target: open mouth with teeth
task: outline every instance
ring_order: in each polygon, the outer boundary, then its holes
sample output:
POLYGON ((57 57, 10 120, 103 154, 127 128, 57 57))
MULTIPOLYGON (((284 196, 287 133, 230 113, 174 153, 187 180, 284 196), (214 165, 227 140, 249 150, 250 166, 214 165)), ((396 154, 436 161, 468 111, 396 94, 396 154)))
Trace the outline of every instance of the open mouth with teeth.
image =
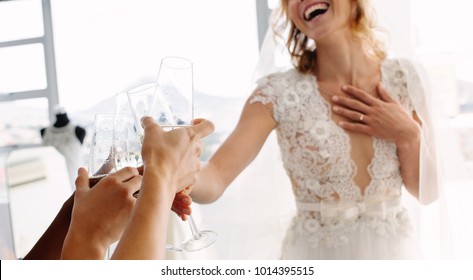
POLYGON ((309 7, 308 7, 304 13, 304 19, 307 21, 309 21, 315 18, 320 15, 324 14, 328 9, 329 8, 329 4, 327 3, 317 3, 313 5, 309 7))

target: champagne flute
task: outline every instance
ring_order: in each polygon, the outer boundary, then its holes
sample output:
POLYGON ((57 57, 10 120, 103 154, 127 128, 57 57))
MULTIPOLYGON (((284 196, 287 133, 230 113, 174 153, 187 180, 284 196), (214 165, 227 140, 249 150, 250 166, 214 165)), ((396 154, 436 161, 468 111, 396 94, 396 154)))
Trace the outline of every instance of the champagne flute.
POLYGON ((116 100, 115 114, 123 116, 126 118, 128 134, 127 133, 128 138, 129 164, 133 167, 139 167, 143 165, 141 154, 141 150, 142 144, 138 132, 142 127, 138 127, 134 119, 135 118, 130 105, 128 98, 127 92, 121 92, 116 95, 115 102, 116 100))
MULTIPOLYGON (((140 124, 141 117, 148 114, 155 103, 154 93, 155 91, 156 83, 146 83, 148 84, 141 85, 126 92, 121 92, 116 95, 116 105, 115 114, 126 116, 128 127, 129 163, 134 167, 139 167, 143 165, 141 154, 142 143, 144 135, 144 131, 140 124)), ((166 251, 182 251, 182 249, 166 243, 166 251)))
MULTIPOLYGON (((102 115, 100 114, 95 116, 93 130, 92 140, 89 157, 89 169, 88 167, 90 187, 93 186, 104 177, 117 171, 124 167, 129 165, 128 146, 128 137, 127 120, 125 116, 119 115, 102 115)), ((108 249, 108 257, 111 256, 116 244, 112 244, 108 249)))
POLYGON ((165 99, 156 82, 151 82, 139 86, 128 91, 127 94, 129 104, 134 120, 137 133, 141 139, 144 137, 144 131, 140 123, 143 116, 152 116, 161 126, 168 127, 174 125, 174 118, 169 105, 165 99))
MULTIPOLYGON (((166 57, 161 60, 159 69, 157 82, 161 91, 159 92, 162 96, 159 101, 163 100, 171 112, 173 118, 171 123, 175 126, 187 126, 192 124, 194 112, 193 66, 191 61, 185 58, 177 57, 166 57)), ((159 93, 156 97, 160 97, 159 93)))
MULTIPOLYGON (((191 61, 185 58, 179 57, 166 57, 161 60, 157 81, 158 85, 156 92, 156 102, 161 103, 160 108, 167 110, 163 112, 155 111, 160 116, 164 115, 166 123, 160 122, 160 118, 158 121, 162 126, 167 126, 171 129, 181 126, 187 126, 192 124, 194 113, 194 99, 193 76, 193 65, 191 61), (170 110, 170 115, 168 113, 170 110), (172 118, 167 117, 172 116, 172 118)), ((209 230, 199 231, 191 215, 187 219, 192 233, 192 237, 182 243, 182 248, 186 251, 195 251, 203 249, 209 246, 215 242, 217 237, 216 232, 209 230)), ((158 109, 158 105, 154 108, 158 109)))

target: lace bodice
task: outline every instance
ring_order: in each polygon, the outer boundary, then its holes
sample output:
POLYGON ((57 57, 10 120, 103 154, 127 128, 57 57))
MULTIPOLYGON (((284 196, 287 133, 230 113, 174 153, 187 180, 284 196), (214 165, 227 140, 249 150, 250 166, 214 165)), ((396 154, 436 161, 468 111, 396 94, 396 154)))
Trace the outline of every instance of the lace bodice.
MULTIPOLYGON (((350 139, 347 133, 331 119, 330 105, 320 94, 315 76, 302 74, 293 69, 282 73, 275 73, 267 76, 258 81, 258 89, 251 98, 249 102, 259 102, 270 105, 273 117, 278 123, 277 134, 282 156, 284 167, 291 180, 294 193, 297 201, 306 203, 317 202, 323 199, 337 197, 343 200, 358 201, 375 196, 400 196, 402 183, 395 143, 373 138, 373 147, 374 155, 367 169, 371 179, 363 194, 353 180, 357 171, 357 167, 351 157, 350 139)), ((400 102, 405 109, 412 113, 413 107, 407 92, 407 86, 406 73, 401 68, 397 60, 385 60, 381 67, 382 83, 393 98, 400 102)))

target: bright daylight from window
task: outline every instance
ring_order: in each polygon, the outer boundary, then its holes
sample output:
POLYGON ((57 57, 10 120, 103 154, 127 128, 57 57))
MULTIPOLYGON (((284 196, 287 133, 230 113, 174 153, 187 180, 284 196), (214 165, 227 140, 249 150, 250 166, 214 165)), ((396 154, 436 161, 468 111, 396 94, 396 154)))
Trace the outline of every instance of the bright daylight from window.
MULTIPOLYGON (((196 117, 213 118, 223 134, 232 128, 241 108, 243 98, 249 94, 251 78, 258 54, 258 47, 255 0, 233 1, 231 13, 216 12, 215 0, 158 1, 134 0, 74 1, 51 0, 59 101, 78 123, 89 126, 95 113, 110 113, 113 108, 113 98, 117 93, 156 79, 160 59, 166 56, 184 56, 194 62, 195 112, 196 117)), ((42 53, 35 53, 33 47, 25 54, 19 46, 13 56, 8 48, 0 49, 0 60, 7 61, 0 69, 0 85, 0 94, 45 87, 44 65, 42 53), (30 58, 26 67, 16 66, 17 60, 24 61, 26 56, 30 58), (1 81, 2 77, 8 77, 8 83, 1 81), (19 70, 12 74, 12 67, 19 70)), ((2 111, 8 110, 10 117, 0 120, 0 130, 10 129, 14 126, 21 127, 14 136, 1 139, 0 146, 33 142, 40 143, 39 134, 25 132, 48 124, 47 109, 43 103, 17 101, 0 103, 2 111), (24 108, 21 115, 30 114, 40 123, 30 124, 14 121, 19 114, 17 107, 24 108), (17 134, 30 135, 25 139, 17 134)), ((8 22, 9 29, 0 32, 0 41, 40 36, 42 31, 37 31, 38 26, 42 28, 41 5, 39 0, 0 2, 5 8, 0 16, 0 23, 8 22), (35 22, 25 27, 18 14, 35 22)))

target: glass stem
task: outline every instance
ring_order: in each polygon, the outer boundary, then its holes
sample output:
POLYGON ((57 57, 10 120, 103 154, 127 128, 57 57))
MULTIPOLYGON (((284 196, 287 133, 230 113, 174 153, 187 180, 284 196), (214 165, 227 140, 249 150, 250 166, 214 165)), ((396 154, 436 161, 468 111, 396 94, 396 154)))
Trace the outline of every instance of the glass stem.
POLYGON ((201 236, 201 235, 195 224, 195 223, 191 215, 190 215, 186 218, 188 218, 188 222, 191 230, 192 232, 192 234, 195 239, 199 239, 201 236))

